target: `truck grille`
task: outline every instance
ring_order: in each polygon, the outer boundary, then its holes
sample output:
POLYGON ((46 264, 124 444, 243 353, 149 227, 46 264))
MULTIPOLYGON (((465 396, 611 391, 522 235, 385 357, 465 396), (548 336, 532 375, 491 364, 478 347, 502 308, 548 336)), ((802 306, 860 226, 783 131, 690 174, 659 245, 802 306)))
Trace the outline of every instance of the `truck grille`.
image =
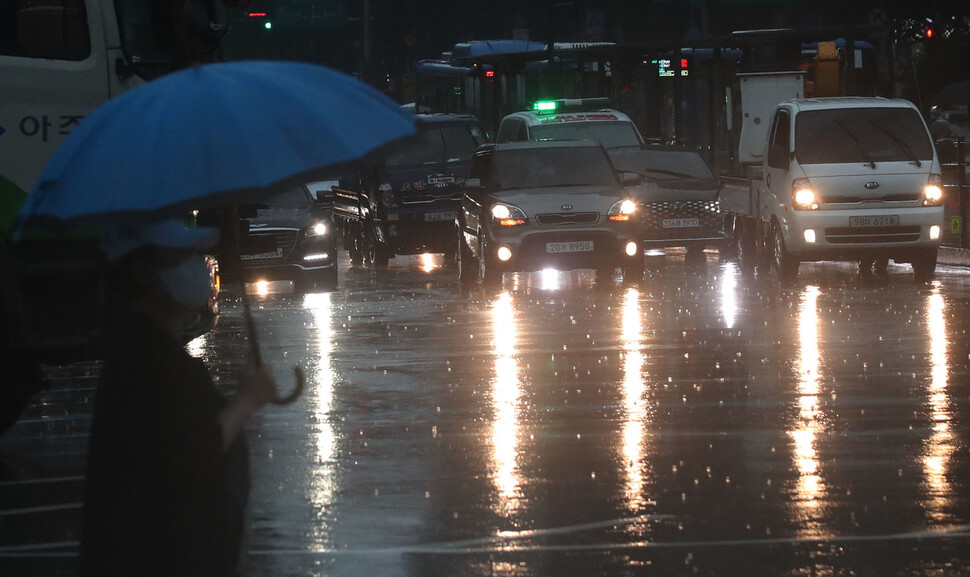
POLYGON ((908 193, 904 194, 887 195, 878 197, 864 197, 841 195, 829 195, 821 197, 823 204, 858 204, 864 202, 908 202, 917 201, 921 198, 919 193, 908 193))
POLYGON ((917 242, 920 237, 920 226, 916 225, 902 226, 858 227, 832 227, 824 229, 826 241, 831 244, 877 244, 884 243, 917 242))
POLYGON ((551 226, 573 224, 592 224, 596 223, 599 217, 598 213, 594 212, 582 212, 578 213, 549 213, 537 215, 536 220, 542 225, 551 226))
POLYGON ((401 195, 400 200, 402 205, 419 204, 425 204, 440 201, 461 201, 461 193, 447 193, 449 194, 435 195, 428 194, 424 195, 401 195))

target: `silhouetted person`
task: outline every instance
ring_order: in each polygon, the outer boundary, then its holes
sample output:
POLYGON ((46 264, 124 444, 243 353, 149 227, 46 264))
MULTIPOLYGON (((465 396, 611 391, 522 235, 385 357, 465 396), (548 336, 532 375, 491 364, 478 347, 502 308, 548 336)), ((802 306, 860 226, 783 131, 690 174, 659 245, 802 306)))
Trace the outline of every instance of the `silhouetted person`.
POLYGON ((209 270, 200 251, 213 247, 218 237, 217 228, 187 228, 175 220, 148 227, 109 230, 103 247, 111 267, 111 301, 106 353, 93 416, 81 526, 80 573, 83 577, 140 576, 191 576, 220 577, 238 574, 244 528, 244 513, 249 490, 248 454, 241 431, 248 416, 276 397, 275 383, 266 368, 245 367, 239 373, 238 393, 228 401, 215 388, 204 364, 186 353, 183 318, 204 307, 211 294, 209 270))

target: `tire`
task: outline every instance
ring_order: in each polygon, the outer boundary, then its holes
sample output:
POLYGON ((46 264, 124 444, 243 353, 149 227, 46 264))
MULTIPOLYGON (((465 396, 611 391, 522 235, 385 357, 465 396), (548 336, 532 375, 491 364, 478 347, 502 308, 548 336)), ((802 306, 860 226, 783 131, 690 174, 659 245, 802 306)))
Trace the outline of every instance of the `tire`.
POLYGON ((479 264, 465 243, 461 231, 458 234, 457 268, 459 280, 462 286, 467 288, 473 286, 477 281, 479 264))
POLYGON ((737 226, 735 236, 738 264, 740 272, 747 275, 753 274, 758 262, 758 252, 756 246, 755 233, 753 227, 749 225, 742 219, 737 226))
POLYGON ((364 252, 361 227, 359 223, 354 223, 349 227, 349 231, 345 238, 345 244, 347 242, 350 261, 353 266, 360 266, 364 264, 364 252))
POLYGON ((912 264, 914 275, 914 280, 919 283, 923 283, 931 281, 934 277, 938 255, 938 250, 935 248, 922 251, 917 256, 913 258, 912 264))
POLYGON ((645 268, 644 256, 641 251, 639 258, 633 257, 623 263, 622 268, 624 282, 638 282, 642 280, 644 274, 645 268))
POLYGON ((692 247, 688 247, 685 257, 685 265, 689 267, 701 267, 706 266, 706 254, 702 248, 692 247))
POLYGON ((318 291, 332 291, 337 287, 338 279, 337 269, 334 268, 316 272, 306 273, 295 281, 295 290, 299 293, 303 294, 318 291))
POLYGON ((481 244, 478 279, 483 286, 489 287, 493 287, 501 283, 502 277, 502 272, 495 257, 489 255, 488 248, 484 240, 480 240, 481 244))
POLYGON ((379 242, 375 242, 375 247, 373 253, 372 262, 374 267, 380 269, 384 269, 388 268, 389 260, 393 257, 393 253, 386 246, 379 242))
POLYGON ((779 281, 786 282, 794 280, 797 276, 800 263, 798 259, 791 254, 787 249, 781 232, 777 225, 773 227, 772 242, 772 252, 773 260, 772 264, 776 271, 779 281))

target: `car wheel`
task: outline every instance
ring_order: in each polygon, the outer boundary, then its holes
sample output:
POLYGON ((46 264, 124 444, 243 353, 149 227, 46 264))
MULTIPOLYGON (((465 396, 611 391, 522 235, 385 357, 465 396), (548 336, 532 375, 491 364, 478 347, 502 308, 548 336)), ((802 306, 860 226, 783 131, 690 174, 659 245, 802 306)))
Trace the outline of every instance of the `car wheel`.
POLYGON ((799 260, 788 251, 784 241, 783 236, 779 228, 775 225, 772 236, 773 256, 773 265, 780 281, 792 281, 797 275, 800 264, 799 260))
POLYGON ((359 223, 355 223, 350 226, 349 232, 345 237, 345 242, 348 246, 350 261, 353 266, 361 266, 364 262, 364 253, 361 227, 359 223))
POLYGON ((484 240, 481 240, 481 246, 479 262, 479 271, 478 278, 479 282, 486 286, 493 286, 499 284, 502 278, 502 272, 499 268, 496 257, 489 254, 488 247, 484 240))
POLYGON ((457 261, 458 277, 463 287, 471 287, 477 280, 478 264, 464 241, 459 231, 458 240, 457 261))
POLYGON ((923 283, 931 281, 934 277, 938 253, 937 248, 923 250, 913 259, 912 264, 914 275, 914 280, 919 283, 923 283))
POLYGON ((633 258, 622 266, 622 269, 624 282, 637 282, 642 280, 645 268, 643 255, 641 254, 639 259, 633 258))
POLYGON ((689 267, 702 267, 706 265, 706 255, 702 247, 688 247, 685 259, 685 264, 689 267))
POLYGON ((338 281, 338 275, 336 267, 322 271, 318 271, 302 274, 304 275, 294 281, 296 291, 303 294, 318 291, 332 291, 337 287, 338 281))

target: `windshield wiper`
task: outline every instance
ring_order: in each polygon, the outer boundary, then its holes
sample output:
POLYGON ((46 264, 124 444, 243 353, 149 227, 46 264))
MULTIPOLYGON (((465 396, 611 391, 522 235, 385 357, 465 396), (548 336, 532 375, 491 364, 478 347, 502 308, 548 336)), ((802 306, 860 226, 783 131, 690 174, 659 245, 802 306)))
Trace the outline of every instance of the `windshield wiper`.
POLYGON ((835 124, 841 128, 850 138, 854 143, 872 169, 876 169, 876 164, 863 146, 859 138, 839 120, 834 120, 835 124))
POLYGON ((675 176, 683 177, 694 178, 694 176, 690 174, 672 170, 658 169, 647 168, 643 171, 654 173, 675 176))
POLYGON ((897 135, 890 131, 886 128, 877 124, 871 120, 866 121, 881 132, 888 136, 903 152, 917 168, 921 167, 921 162, 909 146, 897 135))

